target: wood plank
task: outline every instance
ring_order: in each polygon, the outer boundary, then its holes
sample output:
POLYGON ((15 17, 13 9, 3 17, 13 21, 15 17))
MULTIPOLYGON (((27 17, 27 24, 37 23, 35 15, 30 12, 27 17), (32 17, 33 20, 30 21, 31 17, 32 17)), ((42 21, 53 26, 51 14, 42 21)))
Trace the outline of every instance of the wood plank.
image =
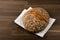
POLYGON ((33 5, 40 4, 60 4, 60 0, 27 0, 28 2, 28 4, 35 4, 33 5))
POLYGON ((27 4, 27 1, 0 1, 0 4, 8 4, 6 5, 11 4, 27 4))

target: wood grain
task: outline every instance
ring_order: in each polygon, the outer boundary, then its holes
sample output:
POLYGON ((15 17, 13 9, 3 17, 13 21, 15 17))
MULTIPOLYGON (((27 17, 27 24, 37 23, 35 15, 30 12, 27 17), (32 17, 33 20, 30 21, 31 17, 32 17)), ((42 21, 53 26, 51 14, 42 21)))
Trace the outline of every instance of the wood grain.
POLYGON ((0 0, 0 40, 60 40, 60 0, 0 0), (16 24, 15 25, 14 21, 24 8, 28 8, 29 6, 36 7, 41 7, 48 11, 51 17, 56 19, 56 21, 47 33, 43 38, 42 38, 31 33, 30 33, 22 28, 16 24))

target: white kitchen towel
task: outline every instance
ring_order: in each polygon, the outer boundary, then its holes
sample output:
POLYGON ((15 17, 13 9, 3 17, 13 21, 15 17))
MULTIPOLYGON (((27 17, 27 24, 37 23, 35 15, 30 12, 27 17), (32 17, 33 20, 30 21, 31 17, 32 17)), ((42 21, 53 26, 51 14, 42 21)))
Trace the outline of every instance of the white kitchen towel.
MULTIPOLYGON (((33 8, 31 7, 27 8, 29 9, 24 9, 20 14, 14 21, 14 22, 20 26, 25 29, 24 25, 23 24, 21 19, 24 14, 31 9, 33 8)), ((42 31, 38 33, 33 33, 41 37, 43 37, 47 32, 55 21, 57 19, 51 18, 49 19, 49 23, 46 28, 42 31)))

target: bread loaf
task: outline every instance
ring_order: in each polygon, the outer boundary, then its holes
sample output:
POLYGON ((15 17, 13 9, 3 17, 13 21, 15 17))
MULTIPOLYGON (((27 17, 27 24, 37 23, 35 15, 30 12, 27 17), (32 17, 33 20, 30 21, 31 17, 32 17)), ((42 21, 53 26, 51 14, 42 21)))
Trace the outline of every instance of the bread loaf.
POLYGON ((28 11, 23 15, 22 20, 24 25, 26 29, 27 30, 31 32, 38 32, 44 30, 44 28, 48 25, 50 16, 49 15, 47 11, 42 8, 32 8, 32 9, 28 11))

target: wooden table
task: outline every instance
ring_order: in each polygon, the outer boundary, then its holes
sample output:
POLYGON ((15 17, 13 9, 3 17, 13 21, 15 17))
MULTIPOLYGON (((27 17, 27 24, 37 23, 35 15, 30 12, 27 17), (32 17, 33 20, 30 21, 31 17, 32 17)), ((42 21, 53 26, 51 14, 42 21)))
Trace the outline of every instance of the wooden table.
POLYGON ((60 0, 0 0, 0 40, 60 40, 60 0), (37 36, 33 34, 28 32, 19 26, 14 23, 14 21, 24 8, 28 8, 29 6, 36 7, 41 7, 48 11, 51 17, 56 19, 56 21, 47 33, 43 38, 37 36))

